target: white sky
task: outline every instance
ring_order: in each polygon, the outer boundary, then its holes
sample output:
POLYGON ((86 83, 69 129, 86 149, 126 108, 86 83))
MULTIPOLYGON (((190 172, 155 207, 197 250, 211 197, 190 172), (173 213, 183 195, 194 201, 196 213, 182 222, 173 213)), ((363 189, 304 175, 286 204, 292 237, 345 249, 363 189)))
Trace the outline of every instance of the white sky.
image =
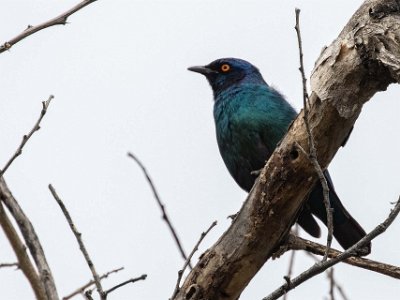
MULTIPOLYGON (((298 70, 298 52, 294 24, 294 7, 302 8, 301 20, 306 69, 308 75, 323 46, 330 44, 362 1, 165 1, 113 1, 101 0, 69 18, 70 24, 47 29, 28 38, 0 56, 0 111, 1 127, 0 169, 38 118, 42 102, 52 93, 55 97, 40 129, 5 175, 10 188, 33 223, 42 242, 61 297, 88 281, 91 276, 68 225, 46 186, 51 182, 68 207, 100 274, 123 265, 126 269, 102 283, 106 288, 129 278, 146 273, 149 279, 116 291, 109 299, 166 299, 171 296, 182 260, 140 169, 125 154, 131 150, 146 164, 188 253, 213 219, 220 223, 204 241, 198 255, 212 245, 229 224, 225 217, 238 210, 246 195, 236 185, 227 172, 217 149, 212 116, 212 93, 204 78, 185 70, 188 66, 208 63, 217 58, 231 56, 246 59, 258 66, 267 81, 282 91, 298 110, 301 106, 301 82, 298 70)), ((370 230, 385 218, 399 193, 399 100, 400 88, 392 85, 387 92, 377 94, 365 107, 346 146, 338 152, 330 167, 337 191, 346 206, 366 230, 370 230)), ((28 24, 36 24, 53 17, 70 8, 78 1, 0 0, 0 43, 4 42, 24 30, 28 24)), ((343 264, 334 272, 350 299, 395 299, 400 292, 400 285, 394 279, 343 264)), ((282 283, 289 262, 287 253, 281 259, 267 263, 244 292, 241 299, 261 299, 282 283)), ((1 269, 0 274, 1 300, 32 299, 34 294, 20 271, 1 269)), ((398 219, 385 235, 374 240, 372 258, 400 266, 400 246, 396 241, 400 231, 398 219)), ((289 299, 322 299, 328 295, 328 283, 323 274, 292 291, 289 299)), ((0 233, 0 262, 16 261, 4 236, 0 233)), ((312 264, 312 259, 298 254, 295 269, 295 275, 312 264)))

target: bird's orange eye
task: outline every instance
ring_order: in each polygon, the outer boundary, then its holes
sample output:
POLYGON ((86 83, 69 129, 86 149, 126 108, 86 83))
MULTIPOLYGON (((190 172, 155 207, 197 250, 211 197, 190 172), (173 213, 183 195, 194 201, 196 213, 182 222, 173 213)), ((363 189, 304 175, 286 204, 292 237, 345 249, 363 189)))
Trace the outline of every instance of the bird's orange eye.
POLYGON ((228 64, 223 64, 221 67, 221 71, 224 72, 228 72, 230 69, 230 65, 228 64))

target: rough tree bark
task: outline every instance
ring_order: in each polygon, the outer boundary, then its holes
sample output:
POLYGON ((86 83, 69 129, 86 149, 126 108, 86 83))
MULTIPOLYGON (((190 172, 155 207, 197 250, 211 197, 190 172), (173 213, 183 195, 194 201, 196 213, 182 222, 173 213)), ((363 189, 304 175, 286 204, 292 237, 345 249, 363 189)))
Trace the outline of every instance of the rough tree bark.
MULTIPOLYGON (((295 219, 305 197, 317 179, 314 168, 301 148, 309 154, 308 139, 302 111, 290 127, 287 134, 266 165, 236 218, 230 227, 223 235, 200 259, 194 269, 190 272, 175 299, 206 299, 210 300, 219 299, 235 300, 257 272, 272 255, 288 232, 295 219)), ((366 0, 352 17, 339 36, 329 47, 325 48, 317 61, 311 77, 311 88, 309 121, 316 145, 319 162, 322 168, 326 168, 339 148, 345 140, 359 115, 363 105, 377 92, 385 90, 389 84, 400 81, 400 1, 380 0, 366 0)))

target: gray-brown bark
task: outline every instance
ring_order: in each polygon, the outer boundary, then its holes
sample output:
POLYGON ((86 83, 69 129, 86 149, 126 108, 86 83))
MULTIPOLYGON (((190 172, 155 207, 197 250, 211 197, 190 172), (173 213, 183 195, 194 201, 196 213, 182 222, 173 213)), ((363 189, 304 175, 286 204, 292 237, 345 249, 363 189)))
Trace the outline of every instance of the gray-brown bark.
MULTIPOLYGON (((295 219, 305 197, 317 179, 314 168, 305 154, 299 150, 303 148, 308 153, 308 137, 301 112, 290 128, 287 134, 266 165, 238 215, 230 227, 223 235, 201 258, 187 278, 175 299, 237 299, 250 280, 270 257, 288 232, 295 219)), ((336 40, 323 51, 315 66, 311 79, 312 92, 310 99, 309 121, 316 145, 320 165, 325 169, 349 133, 361 111, 363 104, 379 91, 385 90, 389 84, 400 81, 400 10, 398 1, 369 0, 365 2, 353 16, 336 40)))
MULTIPOLYGON (((342 261, 348 264, 386 275, 392 277, 396 279, 400 279, 400 267, 364 258, 358 257, 351 257, 342 261)), ((310 253, 318 255, 324 256, 326 252, 326 246, 307 240, 301 238, 297 236, 290 234, 289 235, 287 247, 293 250, 304 250, 310 253)), ((335 258, 339 256, 342 252, 332 248, 329 250, 328 257, 331 258, 335 258)))
POLYGON ((47 298, 45 290, 43 285, 26 251, 26 247, 25 246, 19 237, 18 234, 11 221, 8 217, 1 201, 0 202, 0 224, 14 251, 19 263, 18 264, 20 268, 26 277, 30 284, 37 300, 46 300, 47 298))
POLYGON ((21 208, 9 189, 3 177, 0 177, 0 201, 2 201, 10 212, 17 224, 33 259, 38 270, 40 280, 43 288, 46 294, 47 299, 55 300, 59 299, 53 277, 41 244, 32 224, 21 208))

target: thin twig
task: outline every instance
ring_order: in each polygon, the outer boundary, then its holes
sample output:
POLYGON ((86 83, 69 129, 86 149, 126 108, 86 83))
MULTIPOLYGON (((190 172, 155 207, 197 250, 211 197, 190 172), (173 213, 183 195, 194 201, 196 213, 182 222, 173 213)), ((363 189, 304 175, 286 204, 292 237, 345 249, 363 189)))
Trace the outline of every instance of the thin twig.
MULTIPOLYGON (((334 289, 335 287, 342 297, 343 300, 348 300, 347 296, 346 296, 342 287, 341 286, 335 279, 332 271, 334 270, 333 266, 332 268, 325 271, 326 274, 328 279, 330 282, 330 288, 332 288, 332 284, 334 289)), ((306 251, 306 254, 310 257, 316 262, 317 262, 321 261, 316 256, 314 253, 306 251)), ((321 253, 322 257, 325 253, 325 251, 324 251, 321 253)), ((322 247, 326 248, 325 246, 321 245, 322 247)), ((346 262, 346 259, 345 261, 342 262, 346 262)))
POLYGON ((11 47, 25 38, 39 31, 52 26, 59 25, 63 25, 67 24, 68 17, 86 6, 96 1, 97 0, 84 0, 67 11, 56 17, 38 25, 34 26, 29 25, 25 30, 15 37, 0 46, 0 53, 10 49, 11 47))
MULTIPOLYGON (((26 251, 25 245, 23 243, 20 238, 11 221, 8 217, 3 206, 2 202, 0 200, 0 225, 9 241, 18 260, 18 264, 25 276, 29 282, 34 292, 36 299, 41 300, 47 300, 46 292, 45 292, 43 284, 40 279, 26 251)), ((4 266, 5 264, 1 264, 4 266)))
POLYGON ((19 269, 20 268, 18 263, 16 262, 14 263, 0 263, 0 268, 15 267, 17 268, 15 269, 19 269))
MULTIPOLYGON (((145 167, 142 163, 135 155, 130 152, 127 153, 128 157, 132 158, 139 166, 142 170, 151 188, 158 205, 160 207, 162 214, 162 218, 166 223, 176 243, 182 257, 186 262, 187 260, 187 256, 184 250, 176 231, 173 226, 171 221, 166 211, 165 207, 166 206, 162 203, 156 188, 150 176, 145 167)), ((189 267, 192 268, 192 267, 189 261, 189 267)))
POLYGON ((55 97, 52 95, 50 95, 47 101, 43 101, 42 104, 42 109, 39 118, 32 129, 31 130, 28 134, 23 136, 21 143, 14 154, 5 165, 1 171, 0 169, 0 177, 4 175, 4 174, 15 159, 20 155, 21 155, 23 148, 28 141, 32 136, 34 133, 40 129, 40 123, 45 115, 47 111, 48 105, 49 107, 51 100, 55 97))
POLYGON ((53 276, 45 255, 41 244, 34 228, 28 217, 27 217, 17 201, 12 194, 7 185, 3 177, 0 177, 0 199, 6 206, 8 210, 15 220, 24 239, 25 243, 29 250, 29 251, 33 258, 39 273, 39 277, 44 287, 48 299, 56 300, 59 299, 53 276))
POLYGON ((336 285, 334 277, 334 268, 332 268, 326 272, 329 280, 329 290, 330 300, 335 300, 334 289, 334 288, 336 285))
POLYGON ((178 270, 178 277, 176 285, 174 291, 170 300, 173 300, 179 291, 179 287, 183 274, 187 267, 190 261, 194 254, 198 249, 198 248, 202 241, 205 237, 211 230, 213 227, 217 225, 217 221, 214 221, 204 233, 203 231, 200 237, 200 238, 189 255, 182 268, 179 272, 178 270))
POLYGON ((145 280, 147 278, 147 274, 144 274, 139 277, 130 279, 119 284, 111 288, 104 292, 106 296, 110 293, 116 290, 117 289, 122 287, 130 283, 133 283, 141 280, 145 280))
POLYGON ((273 292, 268 296, 262 299, 265 300, 273 300, 277 299, 287 292, 293 289, 302 283, 311 278, 323 272, 327 269, 338 263, 343 261, 353 256, 361 250, 366 245, 373 239, 387 230, 387 229, 392 223, 400 212, 400 195, 398 199, 395 206, 391 211, 389 215, 384 222, 377 226, 369 233, 354 245, 334 258, 314 264, 312 267, 305 271, 295 278, 288 283, 284 284, 273 292))
POLYGON ((295 28, 297 35, 299 51, 300 65, 299 71, 300 71, 302 77, 303 93, 304 120, 308 136, 308 141, 310 150, 309 157, 315 169, 322 186, 323 190, 323 199, 326 210, 327 218, 327 226, 328 230, 327 243, 327 253, 323 257, 322 261, 326 261, 328 250, 330 249, 333 237, 333 227, 332 210, 330 206, 329 195, 329 188, 325 177, 322 169, 317 159, 317 154, 313 137, 309 123, 309 119, 308 112, 307 102, 309 98, 306 85, 306 80, 304 68, 303 57, 302 42, 299 21, 300 9, 296 8, 295 11, 296 19, 296 23, 295 28))
MULTIPOLYGON (((83 292, 94 284, 95 284, 95 282, 94 280, 90 280, 89 282, 75 290, 76 291, 72 292, 66 296, 65 296, 61 299, 65 300, 68 300, 79 294, 85 293, 83 292)), ((124 269, 124 267, 120 267, 120 268, 110 271, 100 276, 100 280, 107 278, 110 275, 114 273, 116 273, 124 269)))
MULTIPOLYGON (((295 255, 296 251, 291 251, 290 256, 288 270, 286 277, 290 279, 292 275, 293 271, 294 263, 295 259, 295 255)), ((299 231, 298 224, 296 223, 294 231, 294 235, 297 236, 299 231)), ((288 298, 288 293, 285 293, 283 299, 283 300, 287 300, 288 298)))
POLYGON ((337 281, 336 284, 336 288, 341 296, 343 300, 349 300, 343 289, 341 285, 337 284, 337 281))
POLYGON ((74 224, 72 219, 67 209, 62 201, 51 184, 49 184, 49 188, 54 198, 60 207, 73 233, 74 234, 79 245, 79 247, 92 273, 93 277, 96 287, 101 299, 106 299, 106 296, 101 285, 100 278, 90 257, 83 242, 81 237, 81 233, 79 232, 74 224))

